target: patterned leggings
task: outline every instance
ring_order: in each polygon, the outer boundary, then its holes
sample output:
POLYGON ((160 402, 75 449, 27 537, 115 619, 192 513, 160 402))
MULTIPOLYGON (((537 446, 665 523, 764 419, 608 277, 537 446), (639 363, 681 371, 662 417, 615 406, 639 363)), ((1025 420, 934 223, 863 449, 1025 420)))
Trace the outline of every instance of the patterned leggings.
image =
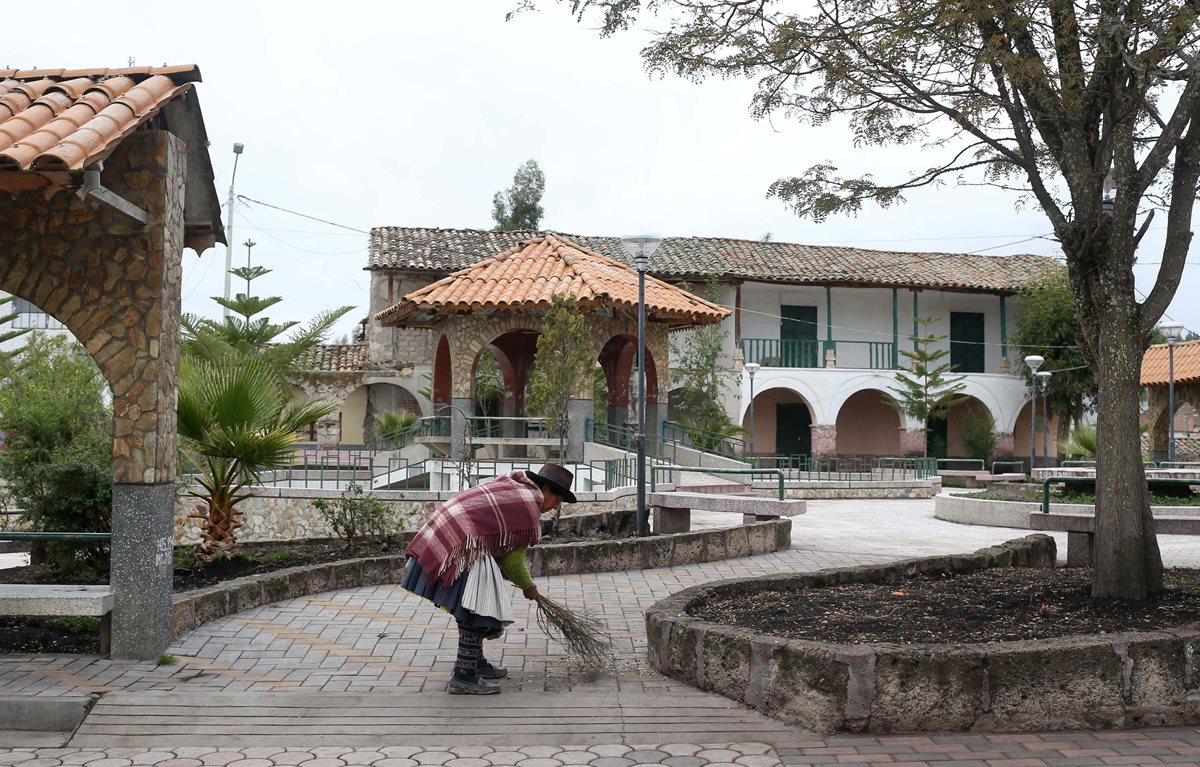
POLYGON ((459 623, 459 638, 456 662, 454 669, 454 676, 461 679, 477 676, 478 669, 483 660, 483 652, 482 645, 485 633, 477 630, 467 628, 459 623))

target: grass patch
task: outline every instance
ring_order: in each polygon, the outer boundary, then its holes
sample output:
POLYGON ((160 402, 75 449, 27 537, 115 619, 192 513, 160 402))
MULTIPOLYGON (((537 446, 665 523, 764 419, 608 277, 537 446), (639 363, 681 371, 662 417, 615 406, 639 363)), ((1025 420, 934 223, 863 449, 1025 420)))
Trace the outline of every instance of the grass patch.
POLYGON ((157 666, 172 666, 178 663, 177 657, 171 654, 161 654, 157 660, 157 666))

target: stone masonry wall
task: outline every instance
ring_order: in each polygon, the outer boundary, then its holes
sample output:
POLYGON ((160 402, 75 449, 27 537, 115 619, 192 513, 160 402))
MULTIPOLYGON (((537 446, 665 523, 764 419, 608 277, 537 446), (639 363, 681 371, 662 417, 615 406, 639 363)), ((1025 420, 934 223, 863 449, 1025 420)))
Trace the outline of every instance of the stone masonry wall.
POLYGON ((173 481, 176 469, 175 420, 183 217, 184 151, 179 139, 160 131, 139 131, 127 138, 106 162, 101 183, 150 214, 150 224, 142 225, 95 201, 82 201, 73 193, 0 195, 0 289, 29 300, 59 320, 86 346, 112 387, 114 406, 114 480, 121 483, 157 483, 173 481))

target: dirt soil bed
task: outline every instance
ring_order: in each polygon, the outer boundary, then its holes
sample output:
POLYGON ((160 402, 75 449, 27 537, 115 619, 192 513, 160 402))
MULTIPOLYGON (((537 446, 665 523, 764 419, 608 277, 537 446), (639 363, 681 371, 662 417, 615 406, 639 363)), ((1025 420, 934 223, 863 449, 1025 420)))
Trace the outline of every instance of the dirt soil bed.
POLYGON ((689 611, 693 616, 714 622, 747 627, 766 634, 790 638, 845 643, 986 643, 1132 631, 1145 631, 1196 624, 1200 619, 1200 569, 1174 569, 1165 571, 1166 591, 1153 601, 1093 600, 1090 595, 1090 568, 1001 568, 954 576, 923 576, 876 584, 855 584, 789 591, 775 591, 713 599, 689 611))

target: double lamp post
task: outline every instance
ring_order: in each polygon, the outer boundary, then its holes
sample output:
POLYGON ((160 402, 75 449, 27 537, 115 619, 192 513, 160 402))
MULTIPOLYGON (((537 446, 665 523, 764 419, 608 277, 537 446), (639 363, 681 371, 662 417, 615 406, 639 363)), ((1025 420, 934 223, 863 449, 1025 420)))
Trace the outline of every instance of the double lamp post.
POLYGON ((1036 438, 1038 430, 1038 395, 1040 390, 1042 396, 1043 418, 1043 463, 1049 465, 1048 439, 1050 426, 1048 407, 1048 390, 1052 372, 1039 370, 1045 360, 1041 355, 1029 355, 1024 358, 1024 362, 1031 372, 1031 395, 1030 468, 1031 472, 1037 465, 1036 438))
POLYGON ((636 518, 637 536, 649 535, 649 521, 646 503, 646 456, 645 433, 646 389, 645 351, 645 323, 646 319, 645 296, 645 277, 650 257, 661 242, 661 237, 653 233, 645 232, 622 237, 622 244, 633 259, 638 275, 637 340, 637 377, 638 383, 637 406, 637 430, 636 434, 637 464, 636 472, 637 494, 636 518))

